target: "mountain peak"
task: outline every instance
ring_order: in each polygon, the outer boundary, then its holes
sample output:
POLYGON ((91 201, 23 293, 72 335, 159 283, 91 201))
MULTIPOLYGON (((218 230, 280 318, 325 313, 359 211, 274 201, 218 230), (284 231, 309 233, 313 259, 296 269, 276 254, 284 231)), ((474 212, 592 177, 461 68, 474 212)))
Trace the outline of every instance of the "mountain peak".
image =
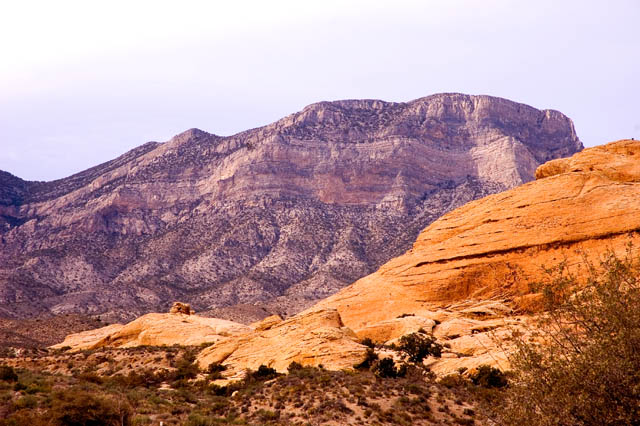
POLYGON ((271 124, 223 138, 198 129, 190 129, 161 144, 148 143, 113 160, 59 181, 29 185, 11 205, 0 205, 0 307, 21 316, 36 312, 70 312, 101 313, 113 319, 127 319, 144 312, 165 310, 163 299, 182 299, 198 312, 264 303, 251 311, 291 314, 353 282, 409 248, 420 230, 444 213, 468 201, 530 181, 541 162, 573 153, 581 147, 570 120, 505 100, 456 94, 441 94, 401 104, 368 99, 316 103, 271 124))

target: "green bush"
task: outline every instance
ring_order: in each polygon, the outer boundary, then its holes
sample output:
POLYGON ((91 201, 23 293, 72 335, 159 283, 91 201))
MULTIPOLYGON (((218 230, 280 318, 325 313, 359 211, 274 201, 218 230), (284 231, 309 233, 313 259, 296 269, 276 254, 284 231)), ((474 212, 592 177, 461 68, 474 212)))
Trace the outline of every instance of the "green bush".
POLYGON ((31 395, 26 395, 24 396, 19 398, 15 403, 16 408, 22 409, 23 408, 32 409, 36 407, 38 402, 38 400, 35 396, 31 395))
POLYGON ((403 351, 408 355, 411 362, 417 363, 421 363, 425 357, 431 355, 437 357, 441 357, 442 346, 436 342, 435 337, 418 333, 414 333, 400 337, 398 348, 403 351))
POLYGON ((223 377, 221 373, 227 370, 227 367, 218 363, 213 363, 208 366, 207 371, 209 380, 214 380, 219 379, 223 377))
POLYGON ((501 388, 507 386, 508 382, 505 373, 496 368, 486 365, 480 365, 474 373, 469 376, 473 384, 479 386, 486 388, 501 388))
POLYGON ((54 425, 65 426, 130 426, 132 411, 127 401, 97 396, 80 389, 72 389, 55 395, 51 407, 48 412, 48 417, 54 425))
POLYGON ((176 369, 173 373, 173 380, 178 381, 195 378, 200 371, 199 367, 195 362, 196 356, 192 353, 187 351, 176 363, 176 369))
POLYGON ((287 368, 288 373, 291 374, 292 372, 299 371, 303 369, 303 367, 300 363, 293 361, 292 361, 287 368))
POLYGON ((460 374, 449 374, 439 379, 438 383, 450 389, 464 386, 469 382, 465 377, 460 374))
POLYGON ((549 272, 548 280, 539 287, 544 295, 548 311, 536 327, 530 330, 530 335, 514 335, 518 349, 510 360, 515 374, 508 391, 502 420, 503 424, 557 425, 640 425, 640 259, 633 255, 633 247, 629 246, 626 256, 620 258, 612 253, 607 253, 598 266, 585 262, 586 279, 579 279, 562 264, 549 272))
POLYGON ((406 366, 402 366, 397 368, 393 359, 388 357, 382 359, 376 363, 373 367, 373 371, 378 377, 385 378, 391 378, 404 377, 406 374, 406 366))
POLYGON ((373 349, 375 348, 375 343, 369 338, 365 338, 359 342, 361 344, 370 348, 373 349))
POLYGON ((378 355, 376 354, 372 348, 368 348, 366 352, 365 358, 361 363, 354 365, 354 368, 358 370, 367 370, 371 368, 378 359, 378 355))
POLYGON ((247 377, 254 380, 259 381, 263 381, 271 379, 276 377, 279 375, 275 369, 268 367, 264 365, 260 365, 257 371, 247 371, 247 377))
POLYGON ((185 426, 210 426, 214 424, 214 422, 205 416, 200 413, 190 413, 185 424, 185 426))
POLYGON ((2 365, 1 367, 0 365, 0 380, 8 382, 14 382, 18 381, 18 376, 15 371, 11 366, 2 365))

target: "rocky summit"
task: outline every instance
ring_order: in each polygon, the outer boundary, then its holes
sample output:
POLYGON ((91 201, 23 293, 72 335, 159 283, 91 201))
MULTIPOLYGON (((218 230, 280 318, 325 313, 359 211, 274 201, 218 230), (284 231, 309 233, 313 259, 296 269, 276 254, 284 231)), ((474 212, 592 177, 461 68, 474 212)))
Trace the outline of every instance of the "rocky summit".
MULTIPOLYGON (((21 318, 37 314, 100 314, 108 320, 128 320, 150 311, 166 312, 174 299, 189 303, 199 313, 248 322, 276 313, 288 316, 372 272, 388 260, 405 252, 422 229, 441 215, 472 200, 532 181, 537 165, 582 150, 570 119, 556 111, 536 109, 500 98, 454 94, 439 94, 405 103, 359 100, 316 103, 269 125, 224 138, 192 128, 164 143, 147 143, 118 158, 72 176, 52 182, 28 182, 0 171, 0 316, 21 318)), ((431 255, 419 256, 406 272, 388 265, 377 274, 394 274, 384 285, 405 289, 449 256, 459 256, 460 262, 472 263, 477 253, 470 246, 458 254, 447 246, 462 238, 442 229, 436 241, 421 236, 411 253, 426 249, 431 255)), ((466 278, 453 290, 436 279, 427 300, 472 294, 476 287, 466 278)), ((492 227, 492 215, 481 215, 478 231, 492 227)), ((346 318, 357 329, 362 325, 357 308, 346 318)), ((398 312, 396 308, 380 311, 380 321, 398 312)))

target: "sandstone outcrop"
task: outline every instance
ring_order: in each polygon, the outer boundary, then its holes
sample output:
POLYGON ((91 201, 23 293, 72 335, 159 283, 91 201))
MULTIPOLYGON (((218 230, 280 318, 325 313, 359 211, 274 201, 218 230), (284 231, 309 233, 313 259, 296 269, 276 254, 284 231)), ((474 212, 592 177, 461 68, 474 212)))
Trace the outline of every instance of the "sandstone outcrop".
POLYGON ((304 366, 322 366, 327 369, 336 370, 349 369, 364 359, 367 348, 359 343, 356 335, 349 329, 344 326, 337 311, 329 309, 300 314, 268 328, 230 337, 219 341, 199 354, 197 360, 200 366, 204 368, 213 363, 218 363, 228 367, 225 375, 232 378, 241 376, 246 369, 257 370, 261 364, 285 373, 291 362, 296 362, 304 366))
POLYGON ((318 304, 316 308, 332 307, 339 311, 346 325, 357 330, 370 324, 391 319, 405 313, 428 313, 436 306, 473 298, 487 299, 498 296, 514 298, 517 307, 518 297, 529 292, 528 283, 541 278, 541 265, 552 266, 566 260, 571 267, 581 265, 584 254, 600 255, 606 249, 625 250, 629 242, 637 241, 640 227, 640 216, 636 214, 640 201, 640 141, 620 141, 606 145, 587 149, 568 159, 556 160, 539 168, 540 179, 511 190, 472 202, 447 214, 426 228, 419 236, 412 249, 405 254, 390 261, 377 271, 318 304))
POLYGON ((284 320, 278 315, 274 315, 267 317, 260 321, 251 324, 250 326, 257 332, 267 330, 280 323, 284 320))
POLYGON ((539 163, 569 155, 582 148, 569 119, 556 111, 540 110, 499 98, 444 93, 405 103, 359 100, 316 103, 267 126, 223 138, 193 128, 164 143, 147 143, 116 159, 55 182, 28 182, 0 171, 0 315, 22 317, 42 312, 99 314, 109 321, 129 320, 149 311, 163 312, 168 309, 167 300, 183 300, 201 313, 208 311, 239 319, 224 307, 239 305, 250 322, 273 311, 289 316, 374 270, 391 258, 405 253, 423 228, 444 213, 471 200, 531 181, 539 163))
POLYGON ((608 249, 623 254, 632 242, 638 248, 640 219, 635 213, 640 206, 640 141, 621 141, 594 148, 590 148, 567 159, 548 163, 538 169, 538 180, 509 191, 472 202, 444 216, 423 231, 409 252, 390 261, 375 273, 360 280, 310 309, 285 320, 274 316, 254 324, 252 329, 235 331, 227 337, 219 338, 197 357, 202 368, 214 362, 228 366, 227 377, 232 379, 241 377, 244 370, 266 365, 283 372, 292 361, 307 365, 321 365, 331 369, 350 368, 364 357, 366 348, 357 342, 367 337, 378 343, 395 343, 400 336, 415 332, 432 333, 443 346, 442 358, 429 357, 424 364, 437 374, 444 375, 463 369, 470 370, 482 364, 493 364, 503 369, 508 368, 508 354, 512 346, 508 338, 513 330, 525 333, 533 317, 531 311, 535 297, 528 282, 541 280, 544 275, 541 265, 552 266, 563 261, 577 274, 586 272, 581 266, 585 257, 594 260, 608 249))
POLYGON ((252 329, 245 325, 224 320, 180 313, 163 314, 159 313, 149 313, 125 325, 117 324, 98 329, 70 335, 61 343, 51 347, 60 348, 68 347, 74 350, 89 349, 104 347, 133 347, 142 345, 167 346, 175 344, 184 345, 197 345, 216 342, 228 336, 247 332, 252 329))
MULTIPOLYGON (((346 326, 363 335, 377 329, 395 330, 385 325, 397 321, 397 316, 408 313, 440 322, 432 328, 435 336, 450 346, 443 359, 431 359, 427 362, 438 373, 450 372, 460 367, 470 368, 485 363, 504 365, 506 358, 505 349, 497 346, 489 335, 504 336, 508 327, 518 327, 529 319, 523 314, 535 307, 535 295, 528 284, 544 279, 543 266, 552 267, 564 261, 575 274, 585 273, 584 258, 595 261, 609 249, 621 255, 632 245, 639 247, 640 216, 636 214, 640 206, 640 142, 626 140, 584 150, 570 158, 551 161, 537 170, 538 180, 505 192, 474 201, 445 215, 422 231, 410 252, 390 261, 377 271, 321 302, 311 309, 336 308, 346 326)), ((380 340, 399 337, 386 333, 380 340)))
POLYGON ((195 314, 195 311, 193 311, 190 305, 185 303, 179 302, 174 302, 169 312, 169 313, 174 314, 181 314, 190 315, 195 314))
POLYGON ((371 339, 374 343, 381 344, 388 344, 393 343, 393 340, 405 335, 421 331, 431 333, 436 324, 435 320, 415 315, 411 315, 379 322, 364 327, 358 330, 357 334, 360 339, 371 339))

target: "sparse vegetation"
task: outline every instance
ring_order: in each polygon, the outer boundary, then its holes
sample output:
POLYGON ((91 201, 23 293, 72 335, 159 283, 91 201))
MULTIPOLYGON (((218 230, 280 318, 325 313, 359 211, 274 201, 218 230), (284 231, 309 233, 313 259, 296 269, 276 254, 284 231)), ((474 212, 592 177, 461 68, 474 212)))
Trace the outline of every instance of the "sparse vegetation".
POLYGON ((372 370, 378 377, 385 378, 390 378, 405 377, 407 370, 406 365, 397 366, 392 358, 387 357, 380 360, 374 364, 372 370))
POLYGON ((516 340, 519 349, 511 359, 516 375, 509 392, 503 420, 504 424, 555 425, 640 425, 640 259, 633 257, 630 246, 627 255, 621 258, 609 252, 597 267, 587 261, 588 277, 582 282, 563 264, 549 273, 549 280, 538 288, 543 293, 548 313, 527 340, 520 336, 516 340))
POLYGON ((425 357, 432 355, 436 357, 440 357, 442 352, 442 347, 433 336, 420 333, 411 333, 400 338, 398 349, 402 350, 409 356, 409 360, 414 363, 421 363, 425 357))
POLYGON ((50 408, 46 413, 47 418, 51 419, 53 424, 62 426, 77 425, 82 425, 127 426, 131 424, 131 418, 132 410, 127 400, 123 397, 108 397, 96 396, 83 389, 79 389, 71 388, 71 389, 54 394, 54 398, 50 408))
POLYGON ((487 365, 480 365, 470 376, 471 382, 475 385, 487 388, 501 388, 507 386, 508 381, 505 373, 494 367, 487 365))
POLYGON ((549 310, 540 325, 516 336, 518 351, 511 360, 516 370, 513 375, 488 366, 465 370, 438 379, 420 364, 428 356, 439 356, 442 349, 432 336, 421 330, 398 341, 394 358, 388 357, 389 349, 367 341, 367 355, 356 371, 329 371, 292 362, 284 375, 263 364, 255 371, 248 371, 245 379, 220 385, 226 367, 214 363, 201 372, 194 360, 201 347, 141 347, 70 352, 41 350, 28 352, 29 357, 0 359, 0 425, 89 424, 99 416, 101 424, 168 425, 352 423, 356 424, 485 424, 488 414, 500 424, 554 425, 636 424, 640 414, 640 303, 640 259, 609 256, 597 268, 589 264, 589 278, 581 282, 562 265, 551 273, 550 281, 538 287, 549 310), (36 372, 45 367, 53 374, 36 372))
POLYGON ((4 365, 0 365, 0 380, 7 382, 14 382, 18 380, 18 377, 15 371, 12 367, 4 365))
MULTIPOLYGON (((190 372, 194 348, 170 347, 165 348, 148 347, 123 349, 105 349, 92 352, 55 354, 62 362, 46 361, 65 368, 70 364, 76 375, 38 373, 25 369, 13 369, 18 379, 12 382, 0 381, 0 426, 28 424, 34 426, 57 424, 101 424, 150 425, 162 422, 166 425, 271 424, 297 425, 310 423, 359 424, 400 424, 456 423, 456 419, 470 418, 463 413, 464 408, 476 408, 469 403, 454 406, 452 401, 459 398, 416 367, 400 368, 388 357, 375 364, 380 366, 377 371, 331 371, 292 363, 287 374, 280 374, 265 365, 249 373, 245 379, 222 386, 215 385, 209 377, 220 373, 225 367, 215 364, 191 379, 185 378, 185 372, 190 372), (127 369, 127 364, 143 364, 145 368, 127 369), (166 367, 152 367, 151 360, 165 363, 166 367), (445 411, 439 410, 445 404, 451 407, 445 411), (173 357, 158 356, 163 351, 173 357), (102 420, 97 423, 92 420, 99 416, 102 420)), ((482 418, 476 411, 475 418, 482 418)))

